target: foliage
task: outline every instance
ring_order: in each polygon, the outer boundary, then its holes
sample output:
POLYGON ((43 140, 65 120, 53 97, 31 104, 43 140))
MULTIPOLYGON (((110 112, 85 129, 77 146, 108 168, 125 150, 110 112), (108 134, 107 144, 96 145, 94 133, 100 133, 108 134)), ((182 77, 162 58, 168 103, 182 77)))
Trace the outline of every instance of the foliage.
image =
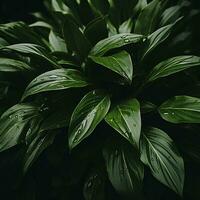
POLYGON ((181 131, 190 132, 200 124, 200 93, 194 88, 199 86, 199 76, 200 56, 194 55, 190 45, 191 35, 185 24, 192 17, 184 15, 188 5, 186 0, 178 4, 158 0, 154 0, 148 3, 144 0, 123 1, 117 0, 72 0, 48 0, 44 2, 49 12, 48 16, 36 13, 37 21, 29 26, 22 22, 14 22, 0 25, 0 99, 1 103, 0 114, 0 148, 1 154, 6 150, 17 145, 23 149, 23 159, 21 159, 21 168, 24 175, 35 168, 35 161, 48 151, 50 145, 54 145, 56 138, 63 136, 64 144, 64 150, 68 155, 65 159, 69 160, 70 165, 66 167, 67 174, 72 176, 66 180, 67 192, 71 199, 84 198, 76 196, 71 188, 79 188, 80 184, 83 190, 82 194, 86 200, 94 200, 112 199, 112 191, 106 192, 112 186, 119 197, 124 199, 143 198, 145 187, 144 183, 145 175, 149 173, 162 184, 182 197, 184 193, 185 171, 184 161, 191 160, 200 161, 200 155, 199 146, 185 145, 181 131))

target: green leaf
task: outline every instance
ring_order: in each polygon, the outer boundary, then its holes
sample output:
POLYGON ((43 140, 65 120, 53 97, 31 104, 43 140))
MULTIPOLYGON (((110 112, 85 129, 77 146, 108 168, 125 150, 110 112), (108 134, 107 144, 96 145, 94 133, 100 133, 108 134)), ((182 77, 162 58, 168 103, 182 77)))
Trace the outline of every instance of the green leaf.
POLYGON ((130 83, 132 82, 133 70, 133 66, 132 62, 131 57, 126 51, 121 51, 121 52, 114 54, 110 56, 99 57, 97 56, 90 56, 90 57, 94 62, 107 68, 115 72, 121 76, 124 77, 127 82, 130 83))
POLYGON ((175 21, 180 17, 181 13, 181 6, 179 5, 175 5, 177 6, 173 6, 169 8, 164 11, 161 17, 160 25, 163 26, 167 25, 174 22, 175 21))
POLYGON ((84 31, 84 33, 86 37, 91 43, 95 45, 97 42, 107 37, 108 35, 108 33, 106 25, 106 21, 104 17, 100 17, 96 18, 89 23, 86 27, 84 31))
POLYGON ((90 44, 86 37, 85 36, 81 31, 79 28, 73 21, 69 16, 66 16, 66 20, 64 24, 63 31, 64 36, 65 40, 66 43, 68 48, 72 51, 73 51, 78 55, 79 55, 81 59, 84 59, 88 54, 90 50, 90 44))
POLYGON ((131 33, 133 26, 133 21, 130 17, 129 19, 122 23, 119 27, 119 33, 131 33))
POLYGON ((24 140, 24 136, 26 133, 26 126, 29 121, 38 115, 39 108, 37 106, 30 104, 17 104, 9 109, 1 116, 0 121, 0 151, 3 151, 14 146, 23 142, 24 140))
POLYGON ((135 99, 131 99, 118 105, 111 110, 107 115, 105 119, 108 124, 112 127, 124 137, 133 145, 137 147, 139 147, 140 134, 141 130, 141 121, 140 110, 140 106, 139 102, 135 99))
POLYGON ((135 28, 134 32, 138 34, 147 35, 148 35, 155 31, 157 27, 159 20, 162 9, 161 8, 161 2, 158 0, 154 0, 151 2, 141 11, 139 16, 136 21, 135 28))
POLYGON ((53 143, 55 137, 55 133, 48 133, 41 135, 37 135, 34 139, 29 145, 25 154, 23 166, 23 172, 26 173, 27 171, 40 155, 45 149, 53 143))
POLYGON ((173 57, 163 61, 154 67, 152 71, 150 73, 147 78, 147 82, 150 82, 160 78, 165 77, 170 75, 187 69, 191 67, 198 66, 200 66, 200 57, 189 55, 185 55, 187 56, 181 56, 173 57))
POLYGON ((75 109, 72 115, 69 128, 69 133, 68 131, 69 137, 69 145, 70 149, 74 148, 76 146, 83 140, 91 134, 99 123, 103 120, 109 109, 110 105, 110 100, 109 96, 103 93, 102 91, 98 90, 94 90, 85 95, 75 109))
POLYGON ((172 98, 163 103, 159 108, 159 112, 162 118, 167 121, 173 123, 200 123, 200 98, 193 97, 189 96, 176 96, 172 98))
POLYGON ((53 28, 49 23, 41 21, 36 21, 38 22, 35 22, 29 25, 29 27, 41 27, 46 28, 52 30, 50 29, 54 29, 53 28))
POLYGON ((65 42, 62 38, 58 36, 55 32, 51 30, 49 36, 49 41, 51 46, 53 50, 54 51, 67 52, 67 50, 65 42))
POLYGON ((40 57, 44 59, 50 63, 57 68, 61 68, 60 67, 50 56, 49 57, 45 51, 45 49, 41 46, 35 44, 27 43, 19 43, 21 44, 16 44, 3 47, 0 48, 0 50, 9 50, 14 51, 25 54, 30 55, 32 55, 40 57))
POLYGON ((109 9, 110 6, 108 1, 106 0, 88 0, 88 1, 90 5, 93 9, 93 10, 102 15, 106 15, 108 13, 109 9))
POLYGON ((93 56, 102 56, 109 51, 113 49, 115 49, 129 44, 136 43, 137 43, 143 40, 144 38, 144 36, 136 34, 127 33, 124 33, 120 34, 114 35, 110 37, 100 41, 96 44, 90 52, 90 55, 93 56))
POLYGON ((99 170, 95 170, 94 172, 90 173, 90 174, 87 178, 84 184, 83 193, 85 200, 105 200, 105 181, 104 174, 99 172, 99 170))
POLYGON ((170 24, 170 25, 165 26, 161 28, 160 28, 154 32, 150 35, 148 36, 147 45, 147 46, 143 54, 142 60, 143 59, 149 54, 158 46, 168 38, 172 31, 173 25, 170 24))
POLYGON ((162 183, 170 188, 180 195, 182 195, 184 183, 184 164, 183 160, 179 154, 172 140, 166 133, 161 130, 157 128, 150 127, 150 128, 145 129, 143 132, 143 137, 142 137, 140 146, 141 148, 141 158, 142 162, 150 167, 153 176, 157 179, 162 183))
POLYGON ((142 186, 142 183, 144 175, 144 170, 143 165, 139 159, 139 157, 136 150, 130 145, 124 142, 114 142, 113 139, 111 143, 111 140, 108 145, 104 148, 103 153, 109 178, 113 186, 117 192, 123 196, 129 197, 133 197, 139 194, 141 190, 142 186))
POLYGON ((70 88, 84 87, 88 85, 90 85, 89 84, 86 79, 80 71, 73 69, 59 69, 55 70, 52 70, 42 74, 35 78, 27 87, 23 95, 22 100, 26 98, 31 95, 43 92, 49 91, 62 90, 70 88))
POLYGON ((157 106, 154 104, 148 101, 142 101, 140 102, 141 104, 141 113, 148 113, 153 111, 156 110, 157 106))
POLYGON ((8 58, 0 58, 0 71, 3 72, 14 72, 23 71, 32 70, 32 68, 27 64, 21 61, 8 58))

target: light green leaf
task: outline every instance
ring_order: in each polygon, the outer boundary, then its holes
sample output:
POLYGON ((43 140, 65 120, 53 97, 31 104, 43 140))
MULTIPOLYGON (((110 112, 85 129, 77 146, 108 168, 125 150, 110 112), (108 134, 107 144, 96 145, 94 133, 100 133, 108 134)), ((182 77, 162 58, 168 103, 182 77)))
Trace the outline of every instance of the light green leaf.
POLYGON ((90 52, 90 55, 93 56, 102 56, 107 52, 113 49, 115 49, 129 44, 136 43, 137 43, 143 40, 144 38, 144 36, 136 34, 127 33, 124 33, 120 34, 114 35, 110 37, 100 41, 96 44, 90 52))
POLYGON ((136 21, 135 28, 134 32, 138 34, 147 35, 148 35, 155 31, 157 27, 159 20, 162 9, 161 8, 161 2, 158 0, 153 0, 141 11, 139 16, 138 17, 136 21))
POLYGON ((88 85, 89 84, 86 79, 80 71, 73 69, 59 69, 55 70, 49 71, 40 75, 33 80, 27 87, 23 95, 22 99, 24 99, 31 95, 43 92, 49 91, 62 90, 70 88, 84 87, 88 85))
POLYGON ((131 57, 126 51, 121 51, 121 52, 114 54, 110 56, 99 57, 97 56, 90 56, 90 57, 94 62, 107 68, 115 72, 121 76, 124 77, 127 82, 130 83, 132 82, 133 70, 133 66, 132 62, 131 57))
POLYGON ((133 197, 138 195, 141 191, 143 178, 144 176, 144 170, 143 165, 139 159, 139 157, 136 150, 130 145, 124 142, 116 142, 112 140, 112 142, 110 141, 108 145, 104 148, 103 153, 109 178, 113 186, 118 193, 125 197, 133 197))
POLYGON ((148 165, 151 170, 152 175, 162 183, 170 188, 180 195, 182 195, 184 183, 184 164, 183 160, 179 154, 172 140, 166 133, 161 130, 157 128, 150 127, 150 128, 145 129, 143 132, 143 136, 141 139, 141 159, 144 164, 148 165))
POLYGON ((38 116, 39 109, 37 106, 30 104, 17 104, 9 109, 1 116, 0 121, 0 151, 3 151, 14 146, 23 142, 26 132, 26 126, 29 121, 34 118, 38 116))
POLYGON ((49 24, 46 22, 40 21, 36 21, 38 22, 35 22, 29 25, 29 27, 41 27, 50 29, 50 30, 54 28, 49 24))
POLYGON ((69 145, 70 149, 74 148, 76 146, 83 140, 91 134, 99 123, 103 120, 109 109, 110 105, 110 100, 109 96, 103 93, 102 91, 98 90, 94 90, 85 95, 75 109, 72 115, 71 119, 68 133, 69 135, 69 145))
POLYGON ((79 55, 81 59, 83 59, 87 56, 89 52, 91 47, 89 42, 85 36, 81 31, 79 28, 69 16, 65 16, 66 20, 64 24, 63 31, 64 36, 65 40, 66 43, 68 48, 72 51, 73 51, 78 55, 79 55))
POLYGON ((23 172, 26 173, 27 171, 44 150, 53 143, 55 137, 55 133, 43 133, 43 135, 37 135, 33 140, 28 146, 27 150, 25 154, 23 166, 23 172))
POLYGON ((176 96, 172 98, 163 103, 159 108, 159 110, 158 110, 162 118, 167 121, 173 123, 200 123, 200 98, 193 97, 189 96, 176 96))
POLYGON ((112 127, 124 137, 133 145, 137 147, 139 147, 140 134, 141 130, 141 121, 140 110, 140 106, 139 102, 135 99, 131 99, 118 105, 111 110, 107 115, 105 119, 108 124, 112 127))
POLYGON ((12 72, 23 71, 32 70, 32 68, 27 64, 21 61, 8 58, 0 58, 0 71, 3 72, 12 72))
POLYGON ((131 33, 133 25, 133 21, 132 18, 129 18, 129 19, 122 23, 119 27, 119 33, 131 33))
POLYGON ((67 50, 65 42, 62 38, 57 35, 54 31, 50 31, 49 37, 49 41, 51 46, 53 50, 54 51, 67 52, 67 50))

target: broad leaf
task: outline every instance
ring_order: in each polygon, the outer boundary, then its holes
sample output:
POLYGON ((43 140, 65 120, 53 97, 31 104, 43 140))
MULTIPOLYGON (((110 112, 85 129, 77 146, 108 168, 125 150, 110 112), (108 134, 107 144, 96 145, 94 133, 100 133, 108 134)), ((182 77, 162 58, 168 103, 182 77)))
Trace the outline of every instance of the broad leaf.
POLYGON ((177 6, 173 6, 169 8, 164 11, 161 17, 160 25, 163 26, 167 25, 174 22, 175 21, 180 17, 181 11, 181 6, 179 5, 175 5, 177 6))
POLYGON ((91 134, 99 123, 103 120, 109 109, 110 105, 110 100, 109 96, 104 94, 102 91, 98 90, 93 90, 95 91, 90 92, 84 96, 73 112, 70 123, 69 130, 68 135, 69 133, 69 145, 70 149, 74 148, 76 146, 83 140, 91 134))
POLYGON ((141 108, 141 113, 148 113, 156 110, 157 106, 154 104, 148 101, 142 101, 140 102, 141 106, 140 104, 141 108))
POLYGON ((163 103, 159 108, 159 112, 162 118, 167 121, 173 123, 200 123, 200 98, 193 97, 189 96, 176 96, 172 98, 163 103))
POLYGON ((142 60, 143 59, 150 53, 158 46, 168 38, 171 33, 173 27, 174 26, 170 24, 170 25, 165 26, 161 28, 160 28, 154 32, 150 35, 148 36, 147 45, 147 46, 143 54, 142 60))
POLYGON ((139 147, 140 134, 141 130, 141 121, 140 110, 140 106, 139 102, 135 99, 131 99, 118 105, 111 110, 107 115, 105 119, 108 124, 112 127, 124 137, 133 145, 137 147, 139 147))
POLYGON ((69 50, 73 51, 78 55, 79 55, 81 59, 84 59, 88 54, 90 50, 90 44, 86 37, 85 36, 81 31, 79 28, 68 15, 66 18, 66 19, 63 30, 63 34, 64 34, 65 41, 69 50))
POLYGON ((37 106, 30 104, 17 104, 9 109, 1 116, 0 121, 0 151, 3 151, 16 145, 23 142, 24 140, 24 136, 26 133, 26 126, 27 124, 30 120, 38 115, 39 108, 37 106))
POLYGON ((107 52, 113 49, 115 49, 129 44, 136 43, 137 43, 143 40, 144 38, 144 36, 136 34, 127 33, 124 33, 120 34, 114 35, 110 37, 100 41, 96 44, 90 52, 90 55, 95 56, 102 56, 107 52))
POLYGON ((65 41, 54 32, 52 31, 50 31, 49 37, 49 41, 51 46, 54 52, 55 51, 67 52, 67 50, 66 46, 65 41))
POLYGON ((115 72, 121 76, 124 77, 127 82, 130 83, 132 82, 133 70, 133 66, 132 62, 131 57, 126 51, 121 51, 121 52, 114 54, 110 56, 99 57, 97 56, 90 56, 90 57, 94 62, 107 68, 115 72))
POLYGON ((143 165, 139 159, 139 157, 136 150, 130 145, 124 142, 118 142, 110 141, 106 148, 104 148, 103 152, 104 158, 106 162, 106 166, 108 174, 108 176, 113 186, 117 192, 123 196, 128 197, 133 197, 138 195, 141 191, 143 178, 144 176, 144 170, 143 165))
POLYGON ((155 31, 157 27, 159 20, 160 15, 162 10, 161 7, 161 2, 158 0, 154 0, 148 4, 140 13, 136 21, 135 28, 134 32, 138 34, 147 35, 148 35, 155 31))
POLYGON ((184 164, 183 160, 179 154, 172 140, 166 133, 161 130, 157 128, 150 128, 152 127, 145 129, 143 132, 143 136, 141 140, 141 158, 142 162, 149 166, 151 170, 153 176, 157 179, 162 183, 170 188, 182 196, 184 181, 184 164))
POLYGON ((30 55, 32 55, 40 57, 44 59, 50 63, 54 66, 58 68, 60 68, 60 67, 50 56, 49 57, 45 51, 45 49, 41 46, 35 44, 27 43, 19 43, 21 44, 16 44, 7 46, 0 48, 0 50, 8 50, 15 51, 19 53, 30 55))
POLYGON ((122 23, 119 27, 119 33, 131 33, 133 26, 133 22, 132 18, 129 18, 129 19, 122 23))
POLYGON ((26 173, 27 171, 35 161, 45 149, 53 143, 55 137, 55 133, 43 133, 43 135, 39 135, 34 138, 34 139, 29 145, 25 154, 25 156, 23 165, 23 172, 26 173))
POLYGON ((170 75, 187 69, 191 67, 198 66, 200 66, 200 57, 187 55, 188 56, 179 56, 171 58, 168 59, 163 61, 154 67, 153 69, 148 76, 147 81, 148 82, 150 82, 160 78, 165 77, 170 75))
POLYGON ((67 89, 70 88, 84 87, 88 85, 89 84, 84 76, 80 71, 73 69, 59 69, 55 70, 49 71, 40 75, 33 80, 27 87, 25 91, 22 99, 24 99, 29 96, 35 94, 48 91, 61 90, 67 89))
POLYGON ((8 58, 0 58, 0 71, 3 72, 12 72, 23 71, 32 70, 32 69, 29 65, 24 62, 21 61, 8 58))

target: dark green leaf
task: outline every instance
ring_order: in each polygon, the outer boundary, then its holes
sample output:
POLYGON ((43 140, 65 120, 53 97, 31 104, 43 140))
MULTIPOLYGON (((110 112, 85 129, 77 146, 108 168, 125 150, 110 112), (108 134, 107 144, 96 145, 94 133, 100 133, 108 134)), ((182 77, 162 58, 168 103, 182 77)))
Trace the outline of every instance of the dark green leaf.
POLYGON ((22 99, 24 99, 29 96, 35 94, 48 91, 61 90, 71 88, 84 87, 88 85, 89 84, 86 79, 80 71, 73 69, 59 69, 55 70, 49 71, 40 75, 33 80, 27 87, 25 91, 22 99))
POLYGON ((110 6, 108 1, 106 0, 89 0, 89 2, 90 6, 94 9, 93 10, 102 15, 104 15, 108 13, 109 9, 110 6))
POLYGON ((143 132, 143 136, 142 138, 140 148, 141 146, 141 158, 142 162, 149 166, 151 170, 153 176, 157 179, 162 183, 170 188, 180 195, 182 195, 184 183, 184 164, 183 160, 179 154, 172 140, 166 133, 161 130, 157 128, 150 128, 152 127, 145 129, 143 132))
POLYGON ((0 71, 5 72, 11 72, 24 71, 31 70, 31 67, 27 64, 21 61, 7 58, 0 58, 0 71))
POLYGON ((3 151, 16 145, 23 142, 24 138, 24 131, 26 131, 26 126, 29 121, 38 115, 39 108, 34 105, 30 104, 17 104, 9 109, 1 116, 0 121, 0 151, 3 151))
POLYGON ((94 62, 107 68, 115 72, 121 76, 124 77, 127 82, 130 83, 132 82, 133 70, 133 66, 132 62, 131 57, 126 51, 121 51, 121 52, 114 54, 110 56, 99 57, 97 56, 90 56, 90 57, 94 62))
POLYGON ((104 149, 103 153, 106 163, 107 170, 109 178, 115 190, 123 196, 129 197, 133 197, 132 198, 140 193, 142 187, 142 183, 144 175, 144 170, 143 165, 139 159, 137 152, 133 147, 128 144, 124 142, 118 142, 110 141, 106 148, 104 149))
POLYGON ((79 143, 91 134, 99 123, 103 120, 109 109, 110 105, 110 100, 109 96, 104 94, 103 92, 98 90, 93 90, 95 91, 90 92, 83 97, 83 98, 77 106, 74 111, 72 115, 70 124, 69 129, 69 146, 71 149, 78 145, 79 143))
POLYGON ((25 154, 25 155, 23 166, 23 172, 26 173, 27 171, 35 161, 45 149, 53 143, 55 137, 55 133, 47 133, 43 135, 40 135, 36 136, 32 142, 29 145, 25 154))
POLYGON ((160 15, 162 10, 161 7, 161 2, 158 0, 154 0, 148 4, 140 13, 139 17, 138 17, 135 25, 135 29, 134 32, 138 34, 147 35, 148 35, 155 31, 158 24, 160 15))
POLYGON ((65 40, 68 48, 73 51, 77 53, 76 54, 80 56, 81 59, 84 59, 88 54, 90 50, 90 44, 86 37, 85 36, 81 31, 79 28, 73 21, 69 16, 66 16, 66 19, 63 30, 65 40))
POLYGON ((133 26, 133 21, 130 17, 129 19, 122 23, 119 27, 119 33, 131 33, 133 26))
POLYGON ((140 102, 141 106, 140 104, 141 108, 141 113, 148 113, 153 111, 157 109, 155 108, 158 107, 154 104, 148 101, 142 101, 140 102))
POLYGON ((120 34, 114 35, 99 42, 94 46, 90 53, 91 56, 102 56, 107 52, 113 49, 121 47, 129 44, 136 43, 137 43, 143 40, 144 38, 144 36, 136 34, 127 33, 124 33, 120 34))
POLYGON ((200 123, 200 99, 195 97, 187 96, 176 96, 172 98, 163 103, 159 108, 159 112, 162 118, 167 121, 173 123, 200 123))
POLYGON ((148 82, 150 82, 160 78, 165 77, 178 72, 182 71, 191 67, 198 66, 200 66, 200 57, 188 55, 186 56, 179 56, 171 58, 168 59, 163 61, 154 67, 153 69, 148 76, 147 81, 148 82))
POLYGON ((111 110, 107 115, 105 119, 107 123, 111 126, 124 137, 132 144, 137 147, 139 147, 140 134, 141 130, 141 124, 140 107, 139 103, 136 99, 132 99, 118 105, 111 110))
POLYGON ((45 51, 45 49, 41 46, 35 44, 27 43, 19 43, 21 44, 16 44, 7 46, 0 48, 0 50, 9 50, 14 51, 25 54, 30 55, 32 55, 40 57, 44 59, 50 63, 54 66, 58 68, 60 68, 60 67, 50 56, 49 57, 45 51))

